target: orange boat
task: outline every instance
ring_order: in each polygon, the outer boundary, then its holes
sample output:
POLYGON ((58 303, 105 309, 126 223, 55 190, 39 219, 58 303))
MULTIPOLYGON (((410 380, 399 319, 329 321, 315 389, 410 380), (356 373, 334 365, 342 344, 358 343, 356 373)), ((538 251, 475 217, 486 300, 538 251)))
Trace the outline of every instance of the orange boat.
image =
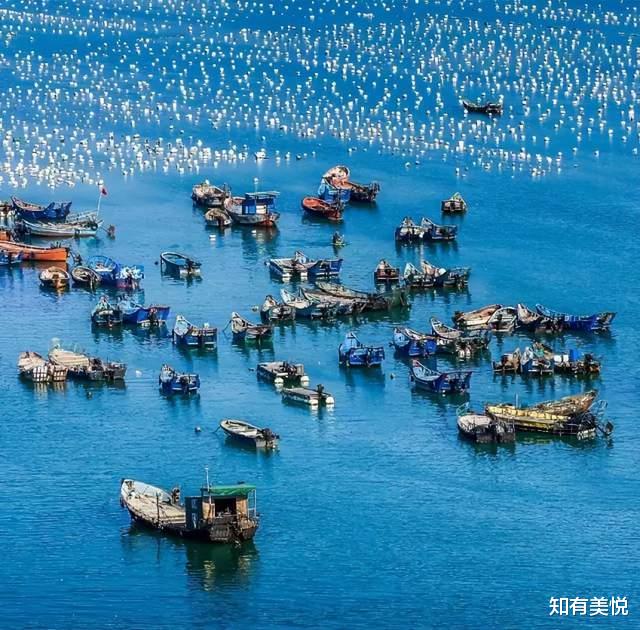
POLYGON ((22 261, 29 261, 66 262, 69 254, 69 248, 61 246, 41 247, 31 245, 13 240, 10 233, 5 230, 0 230, 0 249, 12 253, 22 253, 22 261))

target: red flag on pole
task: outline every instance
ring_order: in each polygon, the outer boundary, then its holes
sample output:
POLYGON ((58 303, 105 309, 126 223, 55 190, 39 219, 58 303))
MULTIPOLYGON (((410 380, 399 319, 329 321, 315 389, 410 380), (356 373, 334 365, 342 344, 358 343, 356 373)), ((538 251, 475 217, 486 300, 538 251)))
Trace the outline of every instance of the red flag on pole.
POLYGON ((108 195, 107 190, 105 186, 103 186, 105 185, 101 186, 101 195, 106 196, 108 195))

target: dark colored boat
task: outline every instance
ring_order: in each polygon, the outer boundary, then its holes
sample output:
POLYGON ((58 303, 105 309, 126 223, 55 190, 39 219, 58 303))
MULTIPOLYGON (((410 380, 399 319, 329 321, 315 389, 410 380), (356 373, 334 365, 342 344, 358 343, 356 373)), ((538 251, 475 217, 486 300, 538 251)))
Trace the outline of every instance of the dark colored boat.
POLYGON ((222 229, 229 227, 232 223, 232 220, 225 210, 221 208, 211 208, 203 215, 208 226, 216 227, 222 229))
POLYGON ((400 269, 389 264, 386 260, 382 259, 378 264, 374 272, 374 281, 378 283, 389 283, 398 282, 400 278, 400 269))
POLYGON ((517 317, 516 326, 518 330, 533 332, 545 333, 549 334, 562 332, 564 326, 562 322, 542 315, 539 313, 528 308, 525 304, 519 303, 516 307, 516 313, 517 317))
POLYGON ((477 443, 511 443, 515 442, 515 427, 513 422, 495 419, 483 414, 478 414, 470 411, 468 403, 466 403, 457 409, 457 424, 460 434, 465 438, 477 443))
POLYGON ((186 395, 195 393, 199 390, 200 384, 200 379, 198 374, 184 373, 179 373, 168 365, 164 364, 161 368, 158 382, 160 390, 163 394, 169 395, 178 394, 186 395))
POLYGON ((399 226, 395 229, 395 237, 396 241, 407 243, 427 241, 434 242, 455 240, 457 236, 457 226, 449 225, 439 225, 427 218, 422 218, 420 224, 416 224, 411 217, 405 217, 399 226))
POLYGON ((11 199, 13 209, 19 217, 32 221, 64 221, 69 214, 71 206, 71 202, 67 202, 57 203, 53 202, 47 205, 47 206, 26 202, 12 196, 11 199))
POLYGON ((144 277, 144 267, 137 265, 123 265, 106 256, 101 255, 97 255, 89 258, 86 265, 100 276, 101 284, 115 287, 126 290, 136 290, 140 288, 141 282, 144 277))
POLYGON ((49 351, 49 359, 53 364, 67 368, 69 377, 81 380, 96 381, 114 381, 123 380, 125 376, 127 367, 125 363, 105 361, 97 357, 92 357, 84 353, 66 350, 57 345, 49 351))
POLYGON ((475 113, 500 116, 503 112, 503 105, 498 102, 493 102, 489 101, 483 104, 479 103, 475 103, 467 100, 463 100, 462 103, 465 110, 470 113, 475 113))
POLYGON ((385 357, 384 347, 380 346, 367 346, 358 340, 354 332, 348 332, 343 342, 339 347, 339 360, 340 364, 350 367, 380 367, 385 357))
POLYGON ((575 349, 571 349, 567 352, 556 352, 548 346, 537 341, 532 344, 532 348, 550 362, 555 373, 571 375, 572 376, 594 376, 600 374, 601 369, 600 362, 590 353, 583 353, 575 349))
POLYGON ((411 304, 405 291, 401 288, 397 288, 385 293, 369 293, 362 291, 354 290, 338 284, 326 282, 317 282, 316 286, 322 293, 349 301, 364 303, 364 311, 388 310, 397 307, 410 307, 411 304))
POLYGON ((331 319, 338 314, 338 304, 328 299, 315 299, 307 297, 303 294, 294 295, 281 288, 282 305, 287 308, 293 309, 296 318, 311 319, 331 319))
POLYGON ((339 202, 329 203, 317 197, 304 197, 301 203, 302 209, 310 215, 314 217, 325 219, 336 222, 343 220, 343 205, 339 202))
POLYGON ((258 527, 259 521, 256 507, 255 486, 245 484, 218 486, 210 486, 208 482, 200 491, 200 496, 186 497, 184 504, 180 504, 180 490, 176 487, 169 493, 162 489, 142 482, 124 478, 121 483, 120 494, 121 505, 127 509, 133 521, 144 526, 184 538, 195 539, 211 543, 236 544, 252 539, 258 527))
POLYGON ((191 323, 181 315, 177 315, 172 334, 174 343, 188 347, 215 348, 217 344, 217 328, 212 327, 205 323, 203 326, 196 326, 191 323))
POLYGON ((273 329, 270 325, 254 324, 244 318, 235 312, 232 312, 230 321, 232 333, 235 341, 254 341, 258 343, 271 340, 273 333, 273 329))
POLYGON ((223 419, 220 423, 220 427, 227 436, 243 444, 250 445, 259 448, 273 449, 277 448, 280 436, 276 434, 266 427, 262 428, 252 425, 244 421, 232 419, 223 419))
POLYGON ((469 388, 472 371, 463 371, 441 372, 426 367, 418 361, 414 359, 410 371, 410 378, 416 387, 441 394, 458 394, 467 392, 469 388))
POLYGON ((92 323, 98 326, 109 327, 121 326, 123 322, 123 314, 118 305, 111 304, 106 296, 102 296, 97 304, 92 311, 91 316, 92 323))
POLYGON ((146 327, 153 326, 160 326, 165 324, 169 316, 170 310, 169 306, 153 304, 149 306, 144 306, 129 298, 121 297, 118 302, 118 306, 122 313, 124 323, 146 327))
POLYGON ((310 407, 316 409, 321 406, 332 407, 335 402, 334 397, 324 389, 323 385, 319 385, 314 389, 307 387, 282 388, 282 400, 298 404, 302 404, 310 407))
POLYGON ((460 194, 457 192, 448 199, 441 202, 441 210, 443 213, 456 214, 463 213, 467 211, 467 204, 460 194))
MULTIPOLYGON (((433 316, 430 321, 433 333, 438 339, 442 341, 442 351, 451 353, 461 358, 469 358, 474 355, 487 349, 489 345, 492 335, 490 330, 465 331, 449 327, 433 316)), ((441 346, 439 341, 438 350, 440 351, 441 346)))
POLYGON ((422 261, 420 270, 410 263, 406 264, 403 274, 404 279, 407 287, 413 290, 417 290, 433 288, 442 288, 459 290, 464 289, 467 285, 470 272, 470 268, 463 267, 447 268, 438 267, 426 261, 422 261))
POLYGON ((40 282, 43 287, 50 288, 59 291, 63 290, 69 287, 70 281, 69 273, 61 267, 52 266, 40 272, 39 277, 40 282))
POLYGON ((282 386, 285 382, 289 383, 296 382, 305 387, 309 382, 309 378, 305 373, 304 365, 299 363, 297 364, 286 361, 272 361, 258 364, 256 371, 258 378, 271 382, 277 386, 282 386))
POLYGON ((193 186, 191 198, 196 205, 206 208, 222 208, 224 202, 231 194, 229 189, 226 184, 221 187, 212 184, 207 180, 193 186))
POLYGON ((279 302, 271 295, 267 295, 260 309, 261 318, 263 322, 281 322, 294 320, 296 316, 296 308, 283 302, 279 302))
POLYGON ((272 191, 266 192, 246 193, 244 197, 230 197, 225 200, 224 207, 226 211, 234 222, 240 225, 256 227, 275 227, 281 215, 275 209, 275 200, 279 193, 272 191))
POLYGON ((101 276, 94 270, 86 266, 78 265, 71 270, 71 275, 74 285, 87 287, 94 290, 101 282, 101 276))
POLYGON ((493 362, 493 371, 497 373, 508 374, 506 373, 519 374, 530 376, 541 376, 550 375, 554 373, 553 362, 546 357, 543 353, 531 347, 527 347, 522 353, 518 347, 512 352, 502 354, 500 360, 493 362))
POLYGON ((342 267, 343 259, 321 259, 315 260, 308 257, 300 251, 296 251, 293 257, 289 258, 273 258, 268 261, 269 271, 284 281, 290 281, 292 278, 301 280, 321 278, 331 278, 339 276, 342 267))
POLYGON ((438 345, 438 341, 436 336, 418 332, 409 328, 401 328, 395 327, 393 337, 393 344, 397 351, 406 356, 411 357, 423 357, 432 355, 436 353, 438 345))
POLYGON ((612 312, 603 312, 590 315, 574 315, 558 312, 538 304, 536 307, 537 312, 544 317, 546 317, 561 325, 564 330, 587 332, 599 332, 609 329, 616 314, 612 312))
POLYGON ((182 277, 183 276, 199 276, 201 272, 201 263, 198 261, 184 254, 175 252, 163 252, 160 257, 163 268, 165 272, 182 277))

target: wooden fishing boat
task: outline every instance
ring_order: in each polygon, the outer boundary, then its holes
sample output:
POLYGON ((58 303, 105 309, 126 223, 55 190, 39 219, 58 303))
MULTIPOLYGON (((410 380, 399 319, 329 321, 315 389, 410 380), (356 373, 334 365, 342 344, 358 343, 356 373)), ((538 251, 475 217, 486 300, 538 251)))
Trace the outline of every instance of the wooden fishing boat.
POLYGON ((346 242, 343 235, 342 236, 339 232, 335 232, 332 237, 332 244, 335 249, 340 248, 346 246, 346 242))
POLYGON ((348 332, 345 337, 344 341, 340 344, 338 352, 339 358, 339 363, 348 367, 380 367, 385 357, 384 347, 380 346, 366 346, 359 340, 354 332, 348 332))
POLYGON ((230 226, 232 222, 231 218, 224 209, 220 208, 210 208, 204 215, 205 221, 207 225, 223 229, 230 226))
POLYGON ((47 383, 52 382, 57 383, 66 381, 67 373, 67 368, 63 366, 55 365, 43 358, 40 354, 30 351, 26 351, 19 355, 17 366, 18 368, 19 376, 35 383, 47 383))
POLYGON ((369 293, 362 291, 354 290, 338 284, 325 282, 317 282, 316 286, 322 293, 339 298, 360 302, 365 304, 363 311, 388 310, 397 307, 410 307, 411 304, 404 289, 397 287, 386 293, 369 293))
POLYGON ((381 259, 374 271, 374 281, 378 283, 389 283, 398 282, 400 278, 400 269, 389 264, 386 260, 381 259))
POLYGON ((101 285, 114 286, 121 289, 133 291, 140 288, 141 282, 144 277, 144 268, 139 265, 123 265, 108 257, 102 255, 98 255, 90 258, 87 262, 87 266, 97 273, 100 277, 101 285))
POLYGON ((95 237, 103 222, 102 218, 95 221, 61 222, 33 222, 23 218, 18 225, 21 232, 26 235, 44 238, 72 238, 95 237))
POLYGON ((53 202, 45 206, 27 202, 21 200, 16 197, 12 196, 11 200, 14 212, 21 218, 31 221, 64 221, 70 211, 71 202, 65 202, 59 203, 53 202))
POLYGON ((193 186, 191 198, 196 205, 206 208, 222 208, 224 202, 230 195, 230 190, 226 184, 221 187, 212 184, 207 180, 193 186))
POLYGON ((418 388, 441 394, 457 394, 466 393, 469 388, 472 371, 463 371, 441 372, 426 367, 418 361, 414 359, 410 369, 410 380, 418 388))
POLYGON ((592 437, 599 431, 604 435, 610 435, 614 426, 609 422, 603 423, 604 403, 594 404, 597 392, 591 391, 583 394, 568 396, 555 401, 549 401, 526 407, 521 407, 511 404, 487 404, 484 411, 490 418, 514 424, 517 431, 539 432, 560 435, 575 435, 582 439, 592 437))
POLYGON ((274 361, 259 363, 256 370, 257 377, 270 382, 277 386, 282 386, 285 382, 290 383, 296 382, 305 387, 309 382, 309 378, 305 373, 304 365, 291 363, 286 361, 274 361))
POLYGON ((460 194, 461 193, 456 192, 449 199, 441 201, 441 211, 444 213, 455 214, 462 213, 467 211, 467 204, 460 194))
POLYGON ((123 322, 123 314, 118 305, 111 304, 106 296, 102 296, 92 311, 91 318, 92 322, 97 326, 112 327, 121 326, 123 322))
POLYGON ((175 344, 188 347, 215 348, 217 344, 217 328, 212 327, 207 323, 200 327, 194 325, 181 315, 177 315, 176 319, 172 332, 172 337, 175 344))
POLYGON ((536 309, 539 314, 561 324, 564 330, 588 332, 599 332, 609 329, 616 314, 612 312, 603 312, 590 315, 572 315, 552 310, 537 303, 536 309))
POLYGON ((121 296, 118 301, 118 307, 122 314, 124 324, 146 327, 155 326, 161 326, 165 324, 169 316, 170 310, 169 306, 153 304, 149 306, 143 306, 132 299, 121 296))
POLYGON ((200 379, 198 374, 184 373, 180 373, 165 363, 161 368, 158 381, 160 391, 164 394, 169 395, 178 394, 187 395, 197 393, 200 386, 200 379))
POLYGON ((339 202, 329 203, 317 197, 304 197, 301 203, 302 209, 313 217, 336 222, 343 220, 343 205, 339 202))
POLYGON ((180 504, 180 490, 176 487, 170 492, 148 484, 130 479, 122 479, 120 493, 121 505, 126 508, 134 522, 168 534, 212 543, 227 544, 238 544, 253 538, 258 527, 259 521, 256 508, 255 493, 255 486, 243 484, 232 486, 211 486, 207 483, 200 491, 199 496, 186 497, 184 504, 180 504))
POLYGON ((424 237, 424 229, 419 225, 415 223, 411 217, 405 217, 400 224, 395 230, 395 239, 396 241, 408 243, 418 241, 422 241, 424 237))
POLYGON ((517 322, 517 310, 513 307, 501 307, 494 312, 487 321, 487 327, 497 333, 505 333, 510 334, 515 330, 517 322))
POLYGON ((442 345, 443 350, 447 350, 455 354, 460 358, 468 358, 487 349, 489 345, 492 335, 490 330, 464 331, 447 326, 436 318, 432 317, 430 321, 433 334, 440 339, 448 343, 442 345))
POLYGON ((430 274, 426 274, 417 268, 411 263, 406 263, 403 273, 403 279, 406 287, 411 290, 423 290, 435 288, 435 277, 430 274))
POLYGON ((483 414, 479 414, 469 410, 469 405, 466 403, 458 408, 457 413, 457 424, 460 435, 476 443, 511 443, 515 442, 515 425, 511 422, 495 419, 483 414))
POLYGON ((284 302, 279 302, 271 295, 267 295, 260 309, 261 318, 263 322, 281 322, 294 320, 296 316, 296 310, 294 306, 285 304, 284 302))
POLYGON ((68 272, 60 267, 52 266, 40 272, 39 277, 40 282, 43 287, 52 288, 56 290, 63 290, 69 287, 70 281, 70 277, 68 272))
POLYGON ((280 291, 284 306, 292 309, 295 313, 295 318, 312 319, 331 319, 337 315, 338 308, 338 304, 328 299, 319 299, 315 300, 307 298, 302 294, 294 295, 283 289, 280 291))
POLYGON ((454 241, 457 237, 458 227, 453 225, 439 225, 427 218, 422 218, 420 225, 423 231, 423 240, 436 242, 441 241, 454 241))
POLYGON ((564 326, 561 321, 557 321, 549 317, 546 317, 528 308, 526 305, 519 303, 516 307, 517 320, 516 327, 519 330, 544 333, 557 333, 562 332, 564 326))
POLYGON ((273 258, 268 261, 269 271, 285 282, 295 278, 301 280, 320 278, 331 278, 339 276, 343 261, 342 259, 327 259, 313 260, 300 251, 296 251, 293 257, 289 258, 273 258))
POLYGON ((477 330, 489 328, 489 321, 496 311, 502 308, 502 304, 493 304, 481 308, 466 312, 456 311, 453 316, 453 321, 456 327, 463 328, 467 330, 477 330))
POLYGON ((318 197, 324 201, 335 202, 339 202, 345 204, 349 202, 351 198, 352 190, 348 181, 350 172, 347 166, 335 166, 326 171, 322 177, 318 192, 318 197))
POLYGON ((395 327, 393 333, 393 345, 399 353, 409 357, 423 357, 432 355, 436 353, 438 345, 438 341, 437 336, 419 332, 412 329, 404 327, 395 327))
POLYGON ((454 267, 449 269, 437 266, 432 264, 427 261, 422 261, 420 271, 425 279, 425 285, 430 277, 435 288, 461 289, 467 286, 471 269, 467 267, 454 267))
POLYGON ((369 203, 373 203, 375 200, 380 190, 380 185, 376 182, 372 182, 369 184, 361 184, 348 180, 347 182, 343 182, 343 184, 350 188, 351 193, 350 196, 350 202, 369 203))
POLYGON ((320 406, 325 406, 329 407, 335 404, 334 397, 326 391, 322 385, 318 385, 315 389, 304 387, 283 388, 281 393, 284 401, 306 405, 314 409, 320 406))
POLYGON ((245 193, 244 197, 229 197, 224 202, 224 207, 234 223, 245 226, 258 227, 275 227, 281 215, 275 209, 275 200, 279 193, 272 191, 268 192, 245 193))
POLYGON ((257 448, 273 449, 277 448, 280 436, 276 434, 267 427, 263 428, 258 427, 241 420, 229 419, 223 419, 220 423, 220 427, 227 436, 243 444, 251 445, 257 448))
POLYGON ((462 103, 465 110, 470 113, 478 113, 480 114, 500 116, 503 112, 503 106, 501 103, 488 101, 484 104, 471 102, 467 100, 463 100, 462 103))
POLYGON ((69 254, 69 248, 56 245, 52 245, 49 247, 34 246, 23 242, 15 241, 9 231, 0 229, 0 248, 5 252, 15 255, 21 255, 23 261, 52 262, 66 262, 69 254))
POLYGON ((86 266, 78 265, 71 269, 71 275, 74 285, 87 287, 94 290, 101 282, 101 278, 99 274, 91 268, 86 266))
POLYGON ((517 347, 514 351, 502 354, 499 361, 492 361, 493 372, 505 374, 510 373, 515 374, 520 372, 521 366, 521 360, 522 358, 520 349, 517 347))
POLYGON ((201 262, 198 261, 184 254, 175 252, 162 252, 160 258, 161 264, 165 272, 176 275, 181 277, 186 276, 199 276, 201 273, 201 262))
POLYGON ((567 352, 558 353, 548 346, 537 341, 532 344, 533 349, 544 356, 552 365, 555 373, 577 376, 598 375, 601 369, 600 362, 590 353, 583 353, 575 349, 571 349, 567 352))
POLYGON ((0 244, 0 266, 10 266, 19 265, 22 261, 22 252, 15 252, 7 251, 1 248, 1 242, 0 244))
POLYGON ((242 317, 236 312, 232 312, 230 321, 233 337, 235 341, 254 341, 258 343, 265 341, 271 340, 273 333, 273 329, 270 325, 260 324, 254 324, 242 317))
POLYGON ((330 304, 334 309, 331 316, 347 316, 359 314, 365 310, 367 306, 367 301, 350 298, 344 298, 327 294, 320 290, 308 288, 301 288, 298 295, 302 298, 314 304, 323 306, 330 304))
POLYGON ((49 359, 52 364, 67 368, 69 377, 81 380, 98 381, 110 381, 123 380, 125 376, 127 367, 124 363, 105 361, 97 357, 91 357, 84 353, 66 350, 56 344, 49 352, 49 359))
POLYGON ((552 375, 554 371, 553 361, 545 356, 545 353, 537 348, 531 347, 527 347, 522 354, 520 360, 520 373, 529 376, 541 376, 552 375))

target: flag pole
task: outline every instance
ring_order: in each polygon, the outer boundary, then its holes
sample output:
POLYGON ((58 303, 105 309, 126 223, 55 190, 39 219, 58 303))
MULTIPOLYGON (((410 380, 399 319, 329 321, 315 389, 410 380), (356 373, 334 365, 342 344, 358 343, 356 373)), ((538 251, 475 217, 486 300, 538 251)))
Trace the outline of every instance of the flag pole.
POLYGON ((102 184, 100 183, 98 184, 99 188, 99 195, 97 205, 97 212, 99 215, 101 202, 102 192, 102 184))

